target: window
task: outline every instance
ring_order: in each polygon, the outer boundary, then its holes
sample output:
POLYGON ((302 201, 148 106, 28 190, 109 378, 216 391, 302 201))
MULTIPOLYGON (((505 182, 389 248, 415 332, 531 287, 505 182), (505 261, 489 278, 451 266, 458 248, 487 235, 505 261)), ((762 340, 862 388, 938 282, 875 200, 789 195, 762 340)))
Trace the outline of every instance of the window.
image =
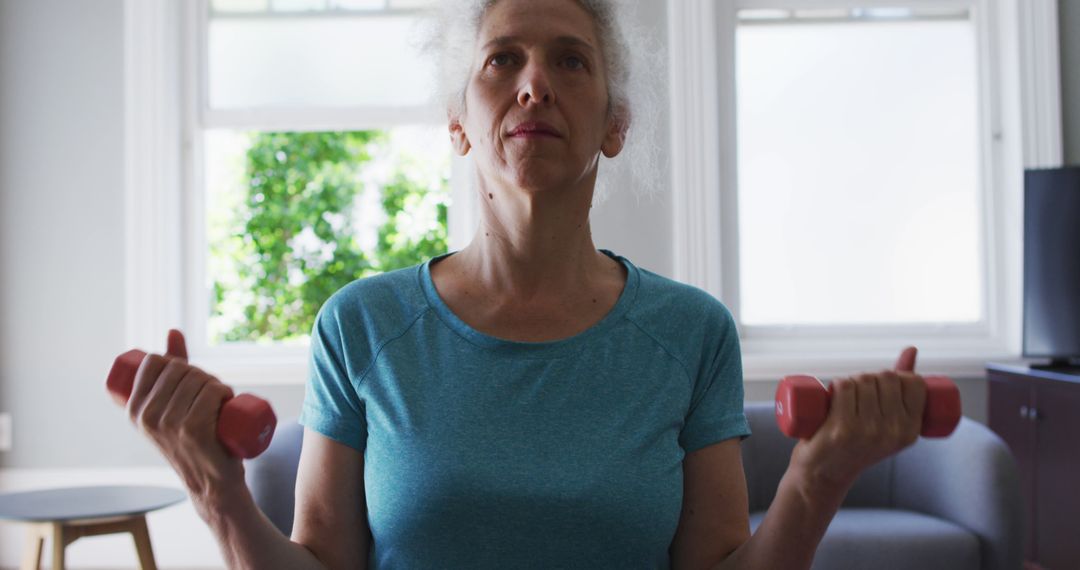
POLYGON ((746 378, 771 380, 798 369, 819 374, 850 373, 852 368, 887 366, 906 343, 920 346, 924 370, 976 377, 987 359, 1019 354, 1019 236, 1023 167, 1060 163, 1060 110, 1055 61, 1044 61, 1057 50, 1056 14, 1044 5, 1013 0, 722 0, 689 0, 670 4, 676 277, 709 290, 731 308, 740 329, 746 378))
POLYGON ((737 144, 740 320, 747 330, 761 326, 974 323, 986 321, 980 186, 978 65, 974 24, 968 10, 741 10, 736 36, 737 144))
POLYGON ((305 379, 307 343, 317 310, 333 292, 355 279, 412 265, 445 251, 451 246, 449 213, 455 193, 462 194, 443 117, 430 97, 435 74, 415 46, 413 30, 433 0, 200 0, 188 15, 187 111, 183 125, 188 148, 182 168, 186 175, 186 218, 181 240, 187 251, 183 322, 192 356, 237 383, 299 383, 305 379))

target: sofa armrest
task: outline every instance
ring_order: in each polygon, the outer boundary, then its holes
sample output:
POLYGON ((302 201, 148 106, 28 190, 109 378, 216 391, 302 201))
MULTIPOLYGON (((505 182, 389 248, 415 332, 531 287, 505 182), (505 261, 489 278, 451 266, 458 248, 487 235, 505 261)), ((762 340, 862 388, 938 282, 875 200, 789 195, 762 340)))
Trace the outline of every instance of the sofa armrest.
POLYGON ((294 418, 278 425, 270 445, 260 456, 244 462, 245 478, 255 503, 260 509, 283 534, 290 537, 294 516, 296 479, 304 429, 294 418))
POLYGON ((896 456, 893 483, 893 497, 896 507, 924 513, 948 520, 972 531, 979 538, 984 570, 1014 570, 1021 567, 1024 543, 1023 499, 1015 459, 1003 440, 986 426, 967 418, 963 418, 951 437, 940 439, 924 438, 896 456))

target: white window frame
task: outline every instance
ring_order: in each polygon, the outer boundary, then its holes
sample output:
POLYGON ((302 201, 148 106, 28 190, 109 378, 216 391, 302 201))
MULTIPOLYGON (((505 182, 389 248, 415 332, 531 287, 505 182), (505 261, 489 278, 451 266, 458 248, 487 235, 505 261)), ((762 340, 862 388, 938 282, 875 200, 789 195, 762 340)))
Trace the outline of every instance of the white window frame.
MULTIPOLYGON (((206 69, 205 60, 208 0, 125 0, 125 238, 126 344, 161 353, 168 328, 181 328, 186 334, 191 361, 235 385, 302 385, 307 378, 308 348, 304 345, 260 345, 240 343, 210 348, 206 340, 205 256, 206 252, 202 211, 204 207, 202 130, 210 128, 283 129, 300 131, 385 128, 407 123, 438 122, 446 117, 435 108, 385 109, 376 108, 287 110, 210 110, 205 99, 206 69)), ((476 224, 469 159, 454 156, 451 168, 451 206, 449 210, 449 249, 460 250, 472 237, 476 224)))
POLYGON ((985 320, 975 325, 938 325, 801 327, 747 327, 739 324, 746 380, 774 380, 795 371, 830 376, 886 367, 908 343, 920 347, 919 369, 963 377, 982 377, 986 360, 1018 358, 1021 352, 1023 168, 1059 166, 1063 158, 1057 0, 675 0, 668 2, 671 73, 673 220, 674 278, 706 290, 729 305, 738 323, 738 249, 735 70, 737 12, 742 9, 891 7, 972 8, 976 24, 980 107, 980 200, 984 257, 985 320))

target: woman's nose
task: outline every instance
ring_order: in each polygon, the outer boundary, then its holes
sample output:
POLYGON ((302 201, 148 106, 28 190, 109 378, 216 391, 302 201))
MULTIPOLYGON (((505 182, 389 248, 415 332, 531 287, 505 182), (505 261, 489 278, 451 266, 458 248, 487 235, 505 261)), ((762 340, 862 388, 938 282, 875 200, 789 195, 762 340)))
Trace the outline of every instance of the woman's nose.
POLYGON ((546 72, 542 65, 531 63, 524 68, 523 82, 518 94, 518 102, 522 107, 531 104, 550 104, 555 102, 555 94, 546 72))

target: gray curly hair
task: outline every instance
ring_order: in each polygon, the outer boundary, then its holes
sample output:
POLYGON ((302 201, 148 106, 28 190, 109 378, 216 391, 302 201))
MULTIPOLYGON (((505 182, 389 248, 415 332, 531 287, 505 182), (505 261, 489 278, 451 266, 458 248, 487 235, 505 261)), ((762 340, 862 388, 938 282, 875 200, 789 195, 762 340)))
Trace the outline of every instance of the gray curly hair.
MULTIPOLYGON (((657 86, 649 81, 645 69, 667 69, 656 64, 658 52, 651 37, 631 25, 634 3, 628 0, 575 0, 593 17, 605 63, 609 101, 608 112, 627 123, 626 141, 621 153, 613 159, 601 158, 626 165, 638 193, 652 194, 660 183, 657 164, 658 148, 653 140, 659 111, 657 86), (629 37, 635 37, 635 43, 628 42, 629 37)), ((483 17, 498 0, 442 0, 422 31, 421 50, 433 56, 437 67, 435 96, 450 113, 459 114, 465 110, 465 93, 470 77, 473 58, 483 17)), ((611 167, 599 169, 593 200, 594 205, 602 204, 615 188, 611 167)))

